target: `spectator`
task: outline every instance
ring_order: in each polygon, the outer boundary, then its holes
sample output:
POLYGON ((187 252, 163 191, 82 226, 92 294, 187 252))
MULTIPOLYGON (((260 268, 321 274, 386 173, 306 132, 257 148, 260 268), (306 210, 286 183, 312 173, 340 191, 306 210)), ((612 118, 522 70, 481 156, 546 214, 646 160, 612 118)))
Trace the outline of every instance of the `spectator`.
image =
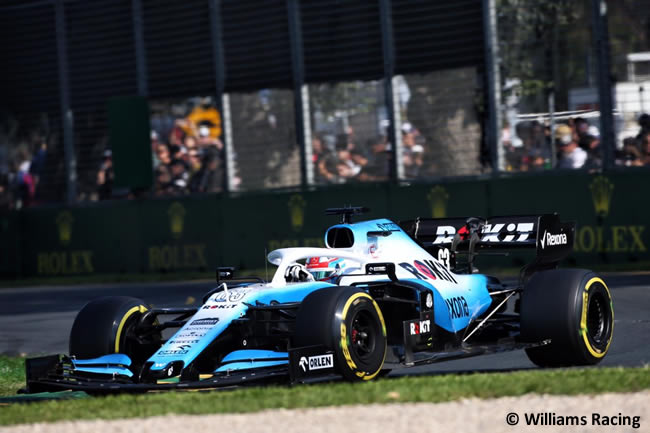
POLYGON ((581 148, 587 152, 587 160, 585 164, 585 167, 592 169, 598 168, 602 166, 602 156, 600 146, 600 141, 598 137, 593 135, 588 134, 581 137, 578 144, 581 148))
POLYGON ((348 134, 340 134, 337 138, 337 142, 336 146, 337 150, 336 175, 337 173, 339 183, 344 183, 356 177, 361 172, 361 166, 354 161, 352 154, 349 148, 348 138, 348 134))
POLYGON ((616 159, 616 165, 619 165, 629 167, 634 166, 634 167, 643 165, 641 154, 637 146, 637 142, 635 138, 631 137, 628 137, 623 140, 623 147, 621 151, 617 152, 616 159))
POLYGON ((202 159, 201 169, 192 176, 190 184, 190 189, 192 192, 207 193, 212 193, 221 192, 223 189, 223 185, 224 173, 221 166, 219 155, 216 149, 208 149, 202 159))
POLYGON ((223 143, 218 138, 211 135, 211 129, 207 126, 203 125, 198 128, 198 143, 201 147, 205 147, 212 146, 217 148, 220 152, 223 148, 223 143))
POLYGON ((193 149, 197 149, 198 148, 198 144, 197 140, 194 136, 188 135, 184 137, 183 143, 185 148, 189 151, 193 149))
POLYGON ((575 132, 577 136, 576 141, 579 142, 579 140, 587 135, 588 135, 589 124, 587 120, 581 117, 577 117, 574 121, 575 132))
POLYGON ((540 171, 545 169, 547 165, 547 157, 541 149, 537 148, 533 148, 530 152, 528 156, 528 169, 531 171, 540 171))
POLYGON ((157 162, 155 162, 154 166, 157 167, 160 165, 168 166, 171 162, 171 159, 169 149, 167 145, 162 143, 157 146, 156 151, 156 158, 157 162))
POLYGON ((416 129, 409 123, 404 123, 402 126, 403 161, 404 171, 404 177, 407 179, 415 179, 420 175, 420 171, 423 165, 424 157, 424 147, 420 144, 416 143, 416 129))
POLYGON ((186 119, 185 130, 186 134, 191 135, 197 135, 201 127, 205 127, 207 130, 207 136, 218 140, 221 134, 221 116, 218 110, 213 105, 211 97, 202 97, 200 103, 194 107, 186 119))
POLYGON ((171 174, 168 166, 161 164, 154 171, 155 178, 154 191, 154 195, 159 196, 169 195, 173 192, 171 186, 171 174))
POLYGON ((335 141, 334 137, 326 134, 320 142, 324 144, 316 162, 316 178, 321 182, 325 182, 334 183, 338 182, 337 164, 338 160, 335 141))
POLYGON ((13 197, 9 188, 9 182, 7 174, 2 173, 0 176, 0 210, 5 210, 13 208, 13 197))
POLYGON ((97 174, 97 189, 99 200, 105 200, 111 198, 114 179, 114 172, 112 162, 112 154, 111 150, 104 150, 103 159, 97 174))
POLYGON ((364 181, 384 181, 388 180, 390 169, 390 160, 389 145, 386 140, 386 136, 380 136, 375 139, 369 139, 367 143, 367 147, 370 148, 371 152, 368 158, 367 163, 363 168, 359 176, 359 180, 364 181))
POLYGON ((43 137, 39 137, 36 151, 32 159, 30 168, 30 172, 33 176, 35 188, 39 188, 38 187, 39 182, 43 175, 44 170, 47 158, 47 140, 43 137))
POLYGON ((170 167, 170 171, 171 179, 170 185, 172 193, 177 195, 184 194, 188 192, 189 175, 186 164, 183 160, 179 159, 175 159, 171 161, 170 167))
MULTIPOLYGON (((335 178, 334 170, 329 171, 327 167, 333 165, 328 163, 332 156, 333 152, 324 146, 322 137, 315 133, 312 137, 312 161, 314 172, 314 179, 315 183, 320 184, 328 182, 333 182, 335 178)), ((335 158, 334 154, 333 158, 335 158)))
POLYGON ((33 178, 30 172, 31 162, 28 151, 21 148, 18 152, 18 169, 14 181, 13 190, 17 208, 28 207, 31 203, 35 194, 35 186, 33 178))
POLYGON ((559 148, 560 157, 558 161, 557 168, 564 168, 575 169, 583 167, 587 159, 587 152, 578 146, 576 139, 576 136, 568 125, 561 124, 556 127, 555 136, 558 150, 559 148))
POLYGON ((169 147, 169 151, 172 162, 174 160, 184 160, 187 154, 187 150, 184 146, 172 145, 170 146, 169 147))
POLYGON ((202 165, 201 154, 198 149, 190 149, 188 152, 188 156, 187 161, 191 174, 195 174, 201 169, 202 165))
POLYGON ((644 165, 650 165, 650 132, 644 134, 641 139, 641 153, 642 161, 644 165))
POLYGON ((649 133, 650 133, 650 115, 646 113, 644 113, 639 116, 638 121, 640 128, 639 132, 636 138, 637 139, 640 143, 643 137, 643 136, 649 133))

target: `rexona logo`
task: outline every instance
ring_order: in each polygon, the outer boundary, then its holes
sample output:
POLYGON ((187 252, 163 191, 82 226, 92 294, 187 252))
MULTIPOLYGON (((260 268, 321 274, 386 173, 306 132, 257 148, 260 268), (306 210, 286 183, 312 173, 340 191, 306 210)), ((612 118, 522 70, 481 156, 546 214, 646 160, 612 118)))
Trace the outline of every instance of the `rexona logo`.
POLYGON ((300 368, 305 372, 313 370, 326 369, 333 367, 333 354, 327 354, 325 355, 320 355, 309 357, 301 357, 299 364, 300 368))
POLYGON ((568 239, 566 233, 554 234, 549 233, 545 230, 541 239, 540 243, 543 250, 547 246, 565 245, 568 243, 568 239))
POLYGON ((430 324, 430 320, 424 320, 417 323, 411 323, 410 326, 410 335, 419 335, 425 333, 429 333, 430 331, 431 326, 430 324))

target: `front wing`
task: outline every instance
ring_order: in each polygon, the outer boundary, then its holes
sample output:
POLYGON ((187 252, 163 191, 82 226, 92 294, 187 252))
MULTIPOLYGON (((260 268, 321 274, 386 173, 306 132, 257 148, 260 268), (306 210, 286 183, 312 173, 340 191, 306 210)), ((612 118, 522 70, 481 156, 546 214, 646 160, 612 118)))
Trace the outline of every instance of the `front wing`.
POLYGON ((106 393, 131 392, 135 393, 151 391, 190 390, 206 390, 236 387, 257 384, 284 383, 289 381, 288 366, 280 366, 211 375, 211 377, 193 381, 159 381, 155 383, 137 383, 118 375, 109 376, 78 373, 68 371, 64 373, 63 365, 70 359, 58 354, 45 357, 26 359, 26 369, 27 387, 23 391, 27 393, 32 393, 71 390, 102 394, 106 393))

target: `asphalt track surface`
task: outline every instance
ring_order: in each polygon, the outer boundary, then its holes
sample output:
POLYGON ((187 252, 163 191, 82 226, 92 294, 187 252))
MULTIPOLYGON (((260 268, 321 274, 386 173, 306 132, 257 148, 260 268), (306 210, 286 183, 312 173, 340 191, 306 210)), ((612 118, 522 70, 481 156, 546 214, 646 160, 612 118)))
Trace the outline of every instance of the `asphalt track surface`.
MULTIPOLYGON (((62 286, 7 288, 0 289, 0 354, 16 355, 21 354, 33 355, 42 354, 67 353, 69 332, 77 312, 89 301, 102 296, 133 296, 157 307, 199 306, 204 294, 217 284, 209 281, 193 282, 114 284, 78 286, 66 287, 62 286)), ((650 273, 605 274, 604 278, 612 293, 615 315, 614 339, 608 355, 600 365, 607 366, 638 366, 650 364, 650 273)), ((401 370, 392 374, 429 374, 437 372, 503 371, 534 368, 523 351, 510 352, 439 363, 401 370)))

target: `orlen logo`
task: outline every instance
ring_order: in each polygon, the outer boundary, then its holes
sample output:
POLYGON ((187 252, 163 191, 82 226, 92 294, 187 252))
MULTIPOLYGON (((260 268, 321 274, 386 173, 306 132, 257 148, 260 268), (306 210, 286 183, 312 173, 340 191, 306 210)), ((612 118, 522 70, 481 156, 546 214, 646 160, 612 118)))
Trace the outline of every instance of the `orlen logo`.
POLYGON ((549 233, 545 230, 541 239, 540 243, 543 250, 546 246, 565 245, 568 243, 568 239, 566 233, 557 234, 553 234, 549 233))
POLYGON ((324 355, 320 355, 314 356, 307 358, 303 356, 299 361, 299 365, 304 372, 308 370, 314 370, 332 368, 333 366, 333 354, 326 354, 324 355))

